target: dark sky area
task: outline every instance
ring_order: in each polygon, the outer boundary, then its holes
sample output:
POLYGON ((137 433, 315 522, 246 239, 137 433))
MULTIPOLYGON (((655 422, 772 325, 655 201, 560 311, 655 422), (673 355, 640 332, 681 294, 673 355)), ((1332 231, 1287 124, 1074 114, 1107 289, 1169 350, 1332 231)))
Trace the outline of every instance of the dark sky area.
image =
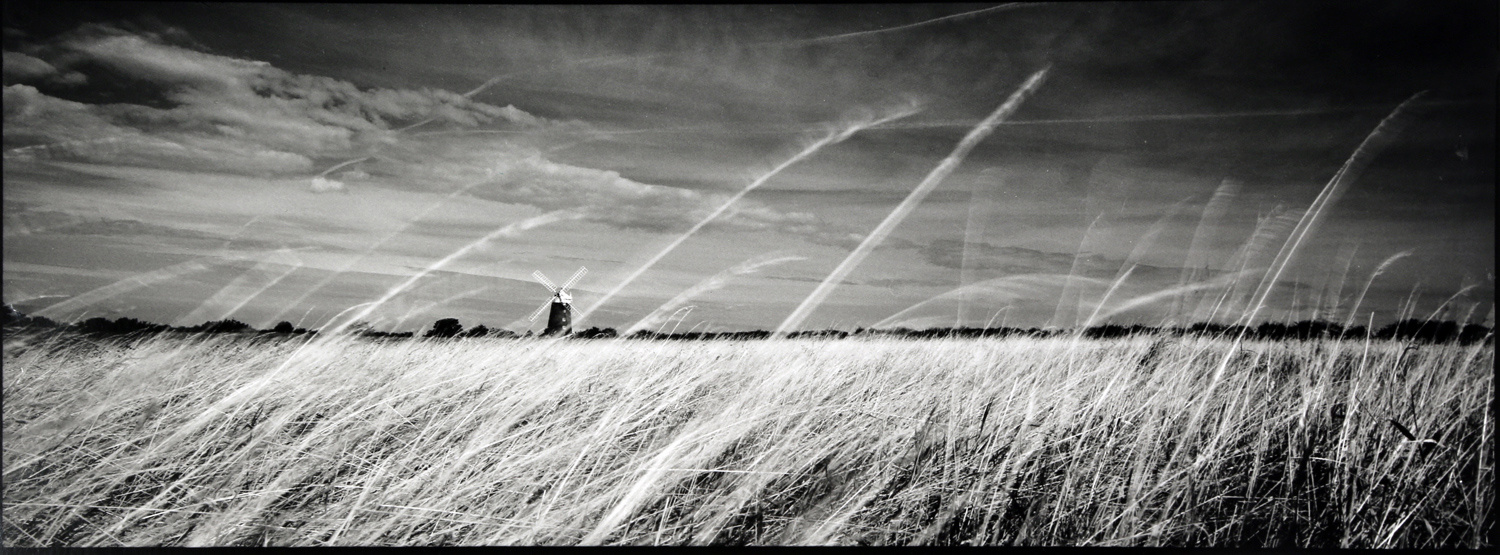
POLYGON ((524 320, 548 295, 529 275, 538 269, 558 282, 586 265, 574 292, 581 326, 688 330, 971 325, 1047 326, 1325 318, 1378 324, 1409 315, 1493 322, 1496 62, 1495 2, 1189 2, 684 6, 10 2, 4 3, 4 301, 55 319, 128 316, 180 325, 231 317, 264 328, 284 319, 314 328, 384 297, 362 317, 380 329, 417 330, 444 316, 516 330, 541 328, 524 320), (885 236, 868 237, 976 125, 1044 67, 1042 84, 885 236), (802 322, 787 318, 866 238, 874 248, 802 322), (1355 151, 1389 118, 1292 252, 1299 222, 1355 151), (1280 253, 1292 255, 1260 304, 1251 302, 1280 253))

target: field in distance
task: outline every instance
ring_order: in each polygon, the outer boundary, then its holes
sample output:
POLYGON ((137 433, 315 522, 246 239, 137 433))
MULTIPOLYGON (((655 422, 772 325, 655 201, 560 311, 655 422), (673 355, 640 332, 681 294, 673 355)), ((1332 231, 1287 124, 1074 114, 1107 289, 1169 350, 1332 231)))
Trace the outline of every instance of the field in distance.
POLYGON ((1487 547, 1493 526, 1494 338, 1468 345, 1376 340, 1248 341, 1235 350, 1231 338, 1199 337, 777 340, 755 341, 379 341, 349 337, 282 338, 224 335, 85 342, 68 335, 11 334, 4 340, 4 545, 188 545, 809 544, 912 544, 1359 547, 1487 547))

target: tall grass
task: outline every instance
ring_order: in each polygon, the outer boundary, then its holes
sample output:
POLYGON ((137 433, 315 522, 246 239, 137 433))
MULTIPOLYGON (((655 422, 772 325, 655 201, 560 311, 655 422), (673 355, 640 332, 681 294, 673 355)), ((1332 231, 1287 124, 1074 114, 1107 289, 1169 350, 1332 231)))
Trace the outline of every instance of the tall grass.
POLYGON ((1245 342, 1213 389, 1206 387, 1231 340, 1164 336, 1112 340, 1044 339, 698 342, 493 340, 380 342, 349 338, 317 343, 291 360, 298 343, 226 336, 92 343, 23 335, 7 338, 4 354, 4 543, 8 546, 67 545, 942 544, 1408 547, 1487 547, 1493 526, 1493 345, 1416 345, 1390 341, 1245 342))

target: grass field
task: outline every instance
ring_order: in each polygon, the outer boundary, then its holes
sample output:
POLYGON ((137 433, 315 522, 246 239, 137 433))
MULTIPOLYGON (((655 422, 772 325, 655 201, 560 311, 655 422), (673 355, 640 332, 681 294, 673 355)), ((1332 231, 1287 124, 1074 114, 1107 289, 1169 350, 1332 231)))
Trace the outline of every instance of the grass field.
POLYGON ((1153 337, 1100 340, 1063 337, 912 341, 887 339, 730 341, 533 340, 379 341, 334 337, 311 342, 228 336, 95 342, 23 335, 6 337, 4 356, 4 545, 924 544, 1410 547, 1485 547, 1493 530, 1494 341, 1468 346, 1357 340, 1247 342, 1231 353, 1232 339, 1153 337))

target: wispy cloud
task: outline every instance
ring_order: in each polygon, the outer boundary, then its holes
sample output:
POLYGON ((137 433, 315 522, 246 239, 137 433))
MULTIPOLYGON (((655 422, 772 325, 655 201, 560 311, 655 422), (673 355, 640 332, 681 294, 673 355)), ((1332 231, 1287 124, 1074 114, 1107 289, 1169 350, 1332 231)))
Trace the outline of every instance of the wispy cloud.
MULTIPOLYGON (((349 192, 353 184, 374 180, 395 188, 442 191, 468 186, 473 196, 548 210, 571 209, 591 220, 622 228, 663 231, 687 227, 720 205, 728 195, 638 182, 613 171, 555 162, 539 146, 550 133, 591 137, 591 127, 578 122, 554 122, 510 106, 501 107, 471 100, 468 96, 439 89, 371 89, 328 77, 290 73, 266 62, 214 54, 167 42, 158 34, 126 31, 103 25, 88 25, 55 40, 48 47, 60 64, 103 68, 149 85, 150 97, 135 103, 91 104, 57 98, 25 83, 5 88, 7 160, 16 161, 46 159, 256 175, 314 173, 307 185, 312 192, 349 192), (439 132, 401 133, 402 126, 428 121, 458 129, 496 126, 518 132, 504 135, 463 135, 439 132)), ((828 234, 812 213, 782 211, 747 200, 713 225, 741 230, 777 230, 820 237, 828 234)))
MULTIPOLYGON (((549 122, 514 107, 475 102, 459 94, 439 89, 364 89, 344 80, 288 72, 265 62, 215 54, 167 43, 157 34, 130 32, 104 25, 86 25, 55 40, 40 52, 50 52, 57 65, 25 54, 6 52, 7 75, 34 80, 50 76, 77 81, 85 74, 67 68, 109 72, 115 79, 144 85, 130 102, 92 104, 55 98, 26 83, 8 84, 4 92, 7 159, 59 158, 102 163, 181 169, 186 168, 248 174, 309 172, 317 168, 316 160, 367 155, 400 140, 394 128, 426 117, 451 126, 507 125, 522 128, 541 128, 549 122)), ((338 189, 327 182, 313 189, 338 189)))
MULTIPOLYGON (((587 219, 623 228, 657 231, 682 230, 701 220, 727 199, 728 194, 641 183, 621 176, 618 172, 562 164, 548 160, 538 150, 495 153, 494 179, 472 191, 473 196, 509 203, 530 205, 545 210, 572 209, 584 214, 587 219)), ((823 230, 819 221, 812 213, 779 211, 758 202, 742 200, 731 208, 731 213, 710 225, 747 231, 776 230, 802 234, 816 234, 823 230)))
POLYGON ((3 77, 5 85, 21 83, 47 83, 68 86, 81 85, 87 82, 86 76, 76 71, 63 71, 42 59, 18 52, 4 51, 3 56, 3 77))

